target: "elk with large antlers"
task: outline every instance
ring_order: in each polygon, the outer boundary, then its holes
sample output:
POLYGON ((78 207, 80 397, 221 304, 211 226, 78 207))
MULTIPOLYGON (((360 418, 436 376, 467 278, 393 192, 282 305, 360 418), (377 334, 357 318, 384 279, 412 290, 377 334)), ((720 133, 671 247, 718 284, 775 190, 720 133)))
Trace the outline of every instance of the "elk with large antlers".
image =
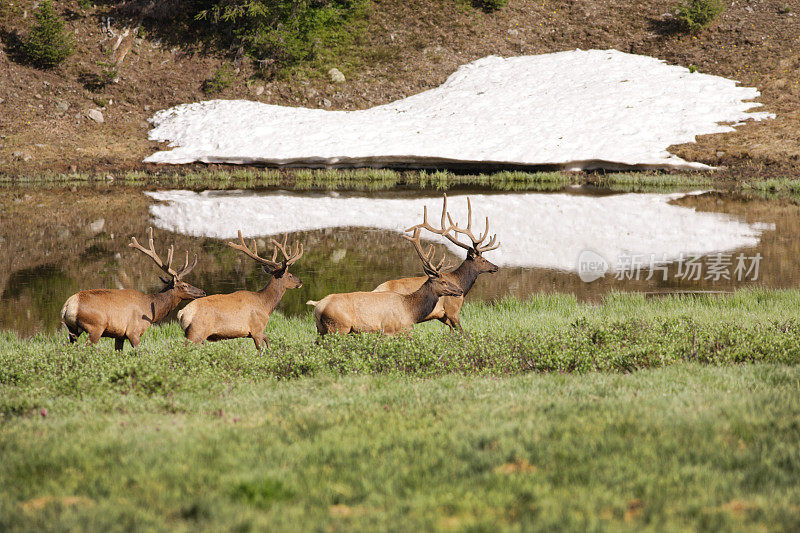
POLYGON ((441 296, 460 296, 463 292, 459 286, 445 277, 442 270, 449 267, 443 258, 436 266, 433 262, 434 249, 432 245, 425 253, 420 244, 420 228, 415 228, 412 238, 406 235, 402 236, 412 243, 422 263, 426 278, 419 288, 409 294, 401 294, 394 292, 360 292, 333 294, 327 296, 318 302, 308 301, 309 305, 315 305, 315 320, 318 332, 322 335, 329 333, 352 333, 375 332, 386 334, 392 334, 409 331, 414 324, 424 321, 434 308, 441 296))
POLYGON ((298 243, 294 249, 287 249, 287 234, 281 243, 273 239, 274 250, 271 260, 259 257, 255 239, 250 249, 238 231, 239 243, 228 242, 228 245, 260 263, 263 269, 270 277, 268 284, 259 292, 239 291, 228 294, 213 295, 193 301, 178 314, 178 319, 187 339, 193 343, 200 344, 207 340, 213 341, 236 338, 249 337, 253 339, 257 350, 261 351, 263 342, 269 347, 269 340, 264 331, 271 314, 280 301, 287 289, 299 288, 303 285, 300 279, 288 272, 288 268, 303 255, 303 245, 298 243), (283 255, 283 260, 277 261, 278 251, 283 255))
MULTIPOLYGON (((452 243, 467 250, 467 257, 454 271, 443 274, 446 278, 459 286, 464 293, 459 296, 442 296, 426 320, 437 319, 449 326, 451 331, 455 329, 462 331, 459 315, 465 296, 473 286, 480 274, 497 272, 498 267, 484 258, 482 253, 498 248, 500 244, 496 242, 495 234, 484 244, 489 234, 489 220, 486 216, 486 225, 484 233, 477 237, 472 233, 472 211, 470 199, 467 197, 468 213, 467 228, 462 228, 455 224, 451 216, 447 211, 447 195, 444 195, 440 227, 436 228, 428 222, 427 207, 424 207, 423 222, 406 230, 424 229, 444 237, 452 243), (458 234, 464 234, 472 241, 471 245, 458 241, 458 234)), ((409 294, 419 289, 427 278, 423 277, 409 277, 385 282, 377 287, 373 292, 394 292, 402 294, 409 294)))
POLYGON ((101 337, 115 338, 115 350, 122 350, 126 338, 134 348, 138 346, 142 334, 154 323, 162 319, 183 300, 192 299, 205 296, 204 291, 185 282, 182 278, 190 273, 197 263, 197 254, 189 265, 189 254, 187 250, 184 266, 178 272, 172 268, 174 246, 169 246, 166 265, 154 250, 152 228, 148 228, 149 249, 143 248, 133 236, 129 246, 138 250, 152 259, 168 276, 160 278, 165 284, 163 290, 156 294, 147 294, 131 289, 100 289, 80 291, 68 298, 61 311, 61 319, 67 328, 70 342, 74 343, 84 331, 88 333, 90 342, 95 345, 101 337))

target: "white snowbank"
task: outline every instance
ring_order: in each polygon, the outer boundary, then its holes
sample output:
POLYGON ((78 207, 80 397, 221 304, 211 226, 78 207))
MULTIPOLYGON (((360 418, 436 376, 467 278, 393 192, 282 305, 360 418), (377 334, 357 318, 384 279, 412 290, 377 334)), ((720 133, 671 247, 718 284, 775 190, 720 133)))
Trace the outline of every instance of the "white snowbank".
MULTIPOLYGON (((658 259, 676 260, 682 253, 711 253, 756 246, 763 231, 775 226, 745 223, 725 214, 701 212, 667 203, 685 194, 623 194, 599 197, 557 193, 471 194, 476 234, 483 231, 484 217, 489 216, 492 231, 503 245, 488 254, 492 262, 505 266, 541 267, 575 271, 579 254, 588 248, 607 258, 613 270, 622 256, 636 254, 656 254, 658 259)), ((402 199, 350 197, 333 193, 327 194, 162 191, 145 193, 161 203, 149 207, 157 227, 177 233, 223 239, 235 238, 240 228, 245 238, 337 227, 370 227, 400 232, 422 220, 423 206, 427 205, 431 222, 435 224, 441 212, 441 198, 402 199)), ((466 201, 463 195, 449 195, 448 207, 456 222, 466 224, 466 201)), ((461 256, 464 251, 448 243, 450 249, 461 256)))
POLYGON ((473 165, 484 164, 553 165, 572 170, 599 168, 709 168, 701 164, 688 162, 667 152, 669 145, 694 142, 696 135, 734 131, 732 126, 719 124, 772 118, 772 113, 746 113, 761 104, 746 101, 760 96, 758 89, 738 86, 736 81, 699 73, 646 56, 628 54, 613 50, 579 50, 540 55, 505 58, 490 56, 460 67, 442 86, 389 104, 359 111, 336 111, 278 106, 240 100, 216 100, 180 105, 154 114, 149 139, 168 143, 172 150, 155 152, 144 162, 182 164, 194 162, 279 165, 312 167, 473 165))

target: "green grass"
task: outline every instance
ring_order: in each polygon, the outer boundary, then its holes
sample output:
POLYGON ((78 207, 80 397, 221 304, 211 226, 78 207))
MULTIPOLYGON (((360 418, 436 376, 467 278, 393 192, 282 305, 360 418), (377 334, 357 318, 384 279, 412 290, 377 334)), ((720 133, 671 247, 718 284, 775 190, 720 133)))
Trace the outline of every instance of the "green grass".
POLYGON ((247 339, 186 348, 174 324, 151 328, 139 349, 116 354, 106 339, 100 348, 67 345, 64 335, 41 335, 24 340, 11 333, 0 334, 0 530, 267 530, 517 530, 548 529, 712 530, 791 529, 799 528, 800 416, 800 291, 746 290, 727 296, 649 298, 615 293, 600 304, 584 304, 567 295, 542 295, 523 301, 465 305, 461 318, 472 337, 448 336, 440 323, 422 325, 408 338, 383 339, 373 335, 333 338, 317 346, 311 317, 273 317, 268 326, 273 348, 261 356, 247 339))
POLYGON ((779 179, 772 179, 750 182, 746 182, 741 185, 741 190, 746 193, 754 194, 763 198, 770 199, 788 199, 797 201, 800 200, 800 180, 788 178, 781 178, 779 179))
POLYGON ((502 379, 447 376, 431 380, 356 376, 261 383, 242 381, 218 391, 175 392, 164 398, 145 398, 120 394, 105 402, 92 395, 54 398, 45 415, 19 416, 0 425, 3 458, 0 474, 0 530, 322 530, 326 529, 385 530, 574 530, 579 529, 696 530, 796 529, 800 524, 798 508, 800 461, 797 449, 800 369, 766 365, 722 368, 689 364, 625 375, 529 375, 502 379))
POLYGON ((403 188, 431 190, 446 190, 454 188, 482 188, 506 191, 538 191, 559 190, 571 185, 595 185, 621 191, 632 192, 682 190, 711 185, 708 177, 703 175, 683 174, 664 174, 655 172, 594 174, 573 173, 554 171, 545 172, 503 171, 490 173, 464 174, 447 171, 402 171, 387 169, 353 169, 287 170, 250 168, 177 170, 155 172, 131 171, 116 175, 81 173, 38 173, 33 176, 0 176, 0 186, 34 186, 38 187, 93 184, 110 182, 135 186, 181 187, 211 189, 229 189, 288 188, 296 190, 387 190, 403 188))

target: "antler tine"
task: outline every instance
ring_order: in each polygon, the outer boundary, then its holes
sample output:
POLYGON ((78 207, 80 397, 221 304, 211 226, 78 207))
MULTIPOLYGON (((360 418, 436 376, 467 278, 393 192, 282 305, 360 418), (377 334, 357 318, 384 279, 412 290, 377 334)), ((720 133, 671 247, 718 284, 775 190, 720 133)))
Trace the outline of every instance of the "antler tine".
POLYGON ((256 246, 254 240, 254 248, 256 252, 247 247, 242 236, 241 230, 238 231, 239 244, 231 242, 227 242, 229 246, 244 253, 246 255, 253 259, 274 269, 279 268, 280 264, 258 256, 256 246))
POLYGON ((427 206, 424 206, 423 217, 423 223, 411 227, 405 230, 405 231, 409 232, 419 228, 425 229, 433 233, 444 237, 454 244, 467 250, 471 249, 470 246, 460 242, 457 238, 449 233, 454 229, 454 225, 452 219, 447 211, 447 197, 445 193, 443 196, 443 205, 441 219, 441 228, 439 229, 434 228, 428 221, 427 214, 427 206), (450 225, 446 227, 447 219, 449 219, 450 225))
POLYGON ((186 253, 184 266, 179 270, 177 275, 178 279, 182 279, 183 277, 187 275, 194 269, 198 262, 198 256, 195 252, 193 261, 191 265, 189 263, 189 253, 187 249, 186 253))
POLYGON ((426 273, 429 272, 440 274, 442 268, 449 268, 449 264, 443 267, 445 262, 445 258, 442 259, 436 267, 432 262, 435 252, 434 246, 430 244, 427 255, 423 250, 420 241, 421 227, 416 227, 412 229, 414 230, 413 236, 403 235, 401 236, 412 243, 419 257, 423 264, 423 268, 426 273))
POLYGON ((485 245, 476 247, 476 250, 481 253, 492 250, 497 249, 501 244, 496 242, 497 237, 495 233, 491 238, 489 242, 485 245))
POLYGON ((276 239, 271 239, 275 246, 275 250, 274 257, 279 249, 284 257, 282 263, 287 267, 300 259, 304 252, 302 243, 296 243, 294 249, 290 245, 287 252, 288 233, 284 233, 283 243, 279 243, 276 239))
POLYGON ((499 247, 499 243, 495 245, 496 235, 493 235, 488 244, 481 246, 481 244, 489 235, 489 217, 487 216, 485 220, 485 230, 479 237, 475 237, 471 229, 472 221, 472 210, 470 198, 467 198, 468 210, 468 222, 466 228, 462 228, 455 224, 449 214, 448 215, 453 231, 466 235, 471 240, 473 244, 471 248, 479 254, 499 247))
POLYGON ((177 273, 172 268, 172 263, 174 252, 174 245, 170 245, 168 249, 167 262, 165 269, 168 273, 172 275, 177 277, 177 273))
MULTIPOLYGON (((140 251, 149 257, 164 271, 171 275, 174 275, 174 271, 171 272, 169 266, 165 267, 164 263, 155 251, 154 246, 153 231, 151 226, 148 230, 148 237, 149 249, 144 248, 138 241, 135 236, 132 236, 129 246, 140 251)), ((171 252, 169 257, 171 258, 171 252)))
POLYGON ((156 252, 154 246, 153 230, 151 226, 147 231, 148 237, 149 250, 140 245, 136 237, 132 237, 129 246, 140 251, 149 257, 165 272, 175 278, 180 279, 189 273, 197 264, 199 258, 195 253, 193 263, 189 265, 189 253, 187 250, 184 266, 177 272, 173 269, 172 264, 174 253, 174 245, 170 245, 168 249, 167 260, 166 265, 161 259, 156 252))

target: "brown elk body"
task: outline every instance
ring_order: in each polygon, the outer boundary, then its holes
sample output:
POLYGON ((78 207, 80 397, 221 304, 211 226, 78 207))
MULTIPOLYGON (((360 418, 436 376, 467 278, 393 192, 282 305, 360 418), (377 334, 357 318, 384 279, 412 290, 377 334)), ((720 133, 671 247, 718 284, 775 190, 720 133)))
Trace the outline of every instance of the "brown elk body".
POLYGON ((286 251, 286 235, 282 244, 272 240, 275 246, 272 261, 259 257, 255 241, 252 250, 246 246, 239 231, 240 244, 227 243, 232 247, 242 252, 262 264, 263 269, 270 277, 268 284, 260 291, 239 291, 228 294, 213 295, 198 299, 189 304, 177 315, 187 340, 200 345, 206 340, 213 341, 248 337, 252 338, 257 350, 261 350, 264 342, 269 347, 269 339, 264 332, 270 316, 280 301, 287 289, 298 288, 302 286, 301 280, 287 271, 288 267, 300 258, 304 252, 301 244, 292 251, 286 251), (275 262, 279 249, 284 257, 284 261, 275 262))
MULTIPOLYGON (((427 209, 425 209, 423 223, 410 229, 420 227, 445 237, 455 244, 467 250, 467 255, 464 261, 454 271, 442 275, 460 287, 463 292, 463 296, 442 296, 425 320, 439 320, 450 327, 451 331, 455 329, 463 331, 460 321, 459 314, 466 295, 472 287, 480 274, 498 272, 498 267, 483 257, 481 253, 498 248, 500 243, 495 244, 495 236, 485 245, 480 244, 488 237, 488 216, 486 222, 486 230, 481 236, 475 237, 471 231, 471 204, 468 198, 468 223, 466 229, 461 229, 450 220, 450 226, 446 228, 445 219, 451 217, 447 212, 447 198, 445 194, 443 204, 441 225, 439 229, 432 227, 427 221, 427 209), (472 239, 472 245, 463 244, 456 238, 457 233, 463 233, 472 239), (456 235, 450 235, 452 230, 456 235)), ((419 289, 426 280, 426 277, 408 277, 385 282, 375 288, 372 292, 393 292, 401 294, 410 294, 419 289)))
POLYGON ((427 277, 420 287, 408 294, 401 294, 394 292, 361 292, 333 294, 327 296, 318 302, 308 302, 315 306, 315 321, 318 332, 322 335, 330 333, 358 333, 375 332, 389 335, 408 331, 417 323, 424 321, 433 310, 441 296, 460 296, 463 291, 454 283, 443 276, 441 272, 444 260, 437 266, 432 265, 433 248, 426 254, 422 251, 419 239, 420 230, 416 229, 413 237, 402 236, 412 242, 423 264, 427 277))
POLYGON ((115 350, 122 350, 126 338, 134 348, 139 345, 141 335, 153 324, 161 320, 183 300, 198 298, 206 294, 201 290, 181 280, 197 265, 197 255, 190 266, 188 252, 184 266, 178 273, 172 269, 173 246, 169 248, 166 266, 154 251, 151 227, 148 231, 150 249, 143 249, 133 237, 129 245, 148 255, 170 278, 160 278, 166 283, 165 288, 157 294, 145 294, 139 291, 130 289, 100 289, 80 291, 68 298, 61 310, 61 320, 67 328, 70 342, 74 343, 83 332, 87 333, 92 344, 97 343, 101 337, 115 338, 115 350))

